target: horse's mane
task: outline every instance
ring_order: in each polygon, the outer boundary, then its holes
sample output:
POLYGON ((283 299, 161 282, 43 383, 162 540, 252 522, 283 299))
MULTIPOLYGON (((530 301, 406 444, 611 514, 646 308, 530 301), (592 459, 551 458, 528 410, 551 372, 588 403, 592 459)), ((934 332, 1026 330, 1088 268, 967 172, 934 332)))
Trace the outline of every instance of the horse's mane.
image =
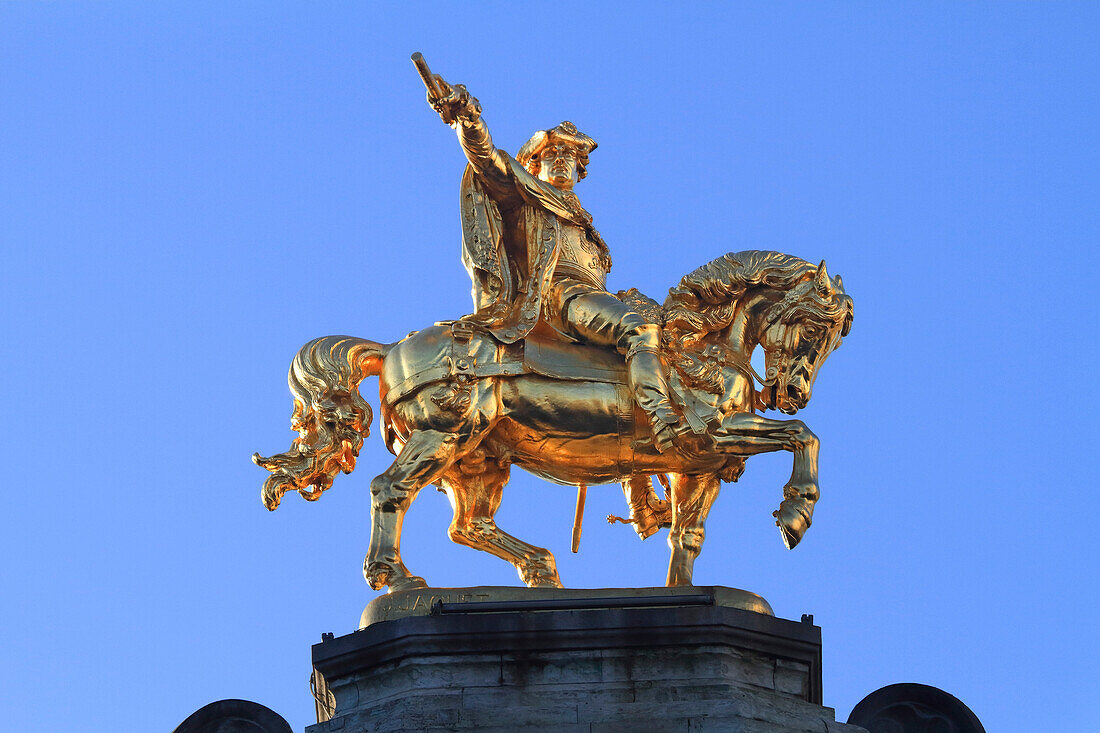
POLYGON ((665 327, 675 331, 690 333, 696 337, 725 328, 732 321, 741 298, 750 287, 759 286, 788 292, 797 284, 816 272, 816 267, 801 258, 773 251, 750 250, 726 254, 700 267, 683 277, 679 285, 671 289, 662 307, 665 327))

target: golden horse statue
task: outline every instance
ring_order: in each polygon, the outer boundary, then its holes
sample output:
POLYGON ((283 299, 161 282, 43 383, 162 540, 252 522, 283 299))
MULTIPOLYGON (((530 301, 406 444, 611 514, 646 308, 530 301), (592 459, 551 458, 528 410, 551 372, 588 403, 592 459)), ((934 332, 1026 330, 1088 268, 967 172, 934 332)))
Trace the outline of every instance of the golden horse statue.
POLYGON ((554 556, 499 529, 494 520, 512 463, 558 484, 581 485, 648 480, 654 474, 669 474, 671 508, 669 586, 691 584, 694 562, 702 547, 706 518, 723 482, 739 478, 747 455, 783 450, 793 453, 793 469, 775 517, 786 546, 793 549, 810 525, 819 492, 817 471, 818 439, 801 420, 777 420, 755 414, 758 409, 776 409, 790 415, 807 404, 820 366, 850 330, 854 306, 839 277, 796 257, 766 250, 726 254, 685 276, 661 306, 634 291, 620 293, 661 327, 661 353, 677 403, 697 437, 697 448, 655 449, 651 426, 628 390, 622 357, 610 349, 567 343, 535 333, 523 341, 508 345, 462 321, 437 324, 390 345, 347 336, 328 336, 308 342, 293 359, 288 380, 295 399, 292 426, 300 433, 287 453, 253 460, 271 472, 262 489, 263 504, 273 511, 287 491, 295 490, 312 502, 330 487, 338 471, 351 472, 372 420, 372 410, 357 390, 362 379, 379 376, 383 440, 397 459, 371 482, 371 540, 363 571, 372 588, 398 590, 427 586, 401 561, 400 542, 404 514, 422 487, 436 483, 447 493, 454 512, 448 535, 454 542, 485 551, 511 562, 529 587, 561 587, 554 556), (749 362, 757 345, 765 352, 766 376, 760 379, 749 362))

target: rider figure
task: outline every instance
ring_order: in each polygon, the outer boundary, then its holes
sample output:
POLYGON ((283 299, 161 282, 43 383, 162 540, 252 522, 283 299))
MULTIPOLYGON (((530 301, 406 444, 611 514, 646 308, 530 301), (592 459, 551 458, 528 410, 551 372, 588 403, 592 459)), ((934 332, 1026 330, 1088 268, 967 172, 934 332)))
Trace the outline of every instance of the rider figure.
POLYGON ((561 334, 589 344, 613 347, 626 358, 629 384, 636 402, 648 418, 657 450, 665 451, 685 435, 685 424, 674 408, 659 351, 660 328, 606 290, 606 276, 612 264, 609 251, 572 188, 585 175, 589 155, 597 143, 569 122, 536 133, 513 158, 495 147, 481 116, 480 104, 460 85, 451 86, 435 75, 442 97, 428 96, 429 103, 456 131, 469 163, 462 180, 463 261, 473 281, 474 314, 461 320, 488 330, 502 342, 511 343, 525 337, 541 319, 561 334))

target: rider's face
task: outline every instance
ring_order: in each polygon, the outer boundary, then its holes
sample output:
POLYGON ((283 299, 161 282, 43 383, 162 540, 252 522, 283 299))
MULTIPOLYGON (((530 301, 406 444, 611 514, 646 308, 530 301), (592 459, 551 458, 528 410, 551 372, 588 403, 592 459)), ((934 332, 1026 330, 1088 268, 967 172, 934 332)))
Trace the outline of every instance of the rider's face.
POLYGON ((540 169, 538 177, 559 189, 564 190, 571 190, 578 179, 578 159, 577 152, 572 146, 560 143, 554 143, 545 147, 539 154, 540 169))

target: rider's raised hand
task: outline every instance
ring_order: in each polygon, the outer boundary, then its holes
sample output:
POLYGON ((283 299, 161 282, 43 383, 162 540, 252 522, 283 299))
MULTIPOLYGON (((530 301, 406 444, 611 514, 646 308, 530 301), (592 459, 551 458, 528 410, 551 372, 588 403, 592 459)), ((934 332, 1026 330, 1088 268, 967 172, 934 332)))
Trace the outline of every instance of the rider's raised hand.
POLYGON ((438 88, 442 92, 442 96, 436 99, 429 90, 427 97, 429 103, 446 124, 453 124, 457 119, 469 124, 479 119, 481 112, 481 108, 478 100, 470 95, 464 85, 460 84, 450 85, 438 75, 433 75, 438 88))

